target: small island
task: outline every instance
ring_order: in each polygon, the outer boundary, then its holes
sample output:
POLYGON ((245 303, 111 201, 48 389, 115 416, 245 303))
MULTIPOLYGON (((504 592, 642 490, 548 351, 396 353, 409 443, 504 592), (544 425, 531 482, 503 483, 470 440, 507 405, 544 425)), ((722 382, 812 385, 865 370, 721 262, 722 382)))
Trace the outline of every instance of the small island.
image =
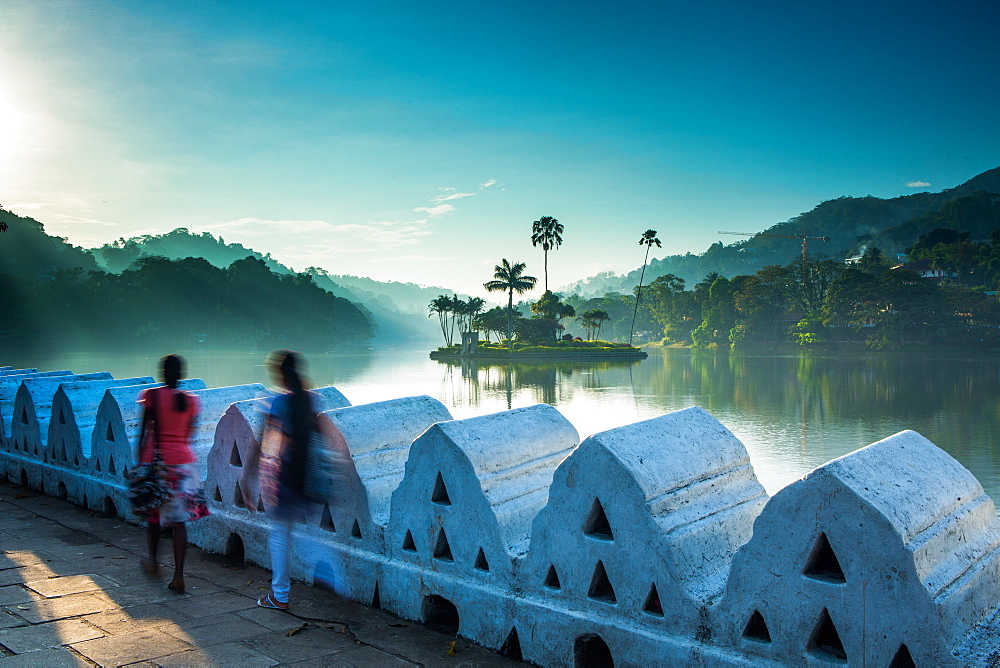
POLYGON ((644 359, 648 356, 646 352, 627 343, 618 343, 603 341, 564 340, 540 342, 515 342, 511 348, 505 342, 479 342, 477 332, 468 332, 463 334, 462 345, 443 346, 430 353, 430 358, 437 360, 520 360, 541 359, 567 360, 637 360, 644 359))

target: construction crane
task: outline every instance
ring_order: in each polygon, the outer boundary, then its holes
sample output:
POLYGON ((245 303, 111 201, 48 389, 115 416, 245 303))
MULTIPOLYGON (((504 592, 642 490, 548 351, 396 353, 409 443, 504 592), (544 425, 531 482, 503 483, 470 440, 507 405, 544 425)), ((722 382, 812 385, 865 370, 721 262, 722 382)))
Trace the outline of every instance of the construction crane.
POLYGON ((805 233, 792 235, 788 235, 765 233, 745 233, 722 231, 718 231, 719 234, 735 235, 753 237, 769 237, 791 239, 801 239, 802 243, 802 254, 803 260, 808 260, 808 241, 811 239, 826 242, 830 242, 830 237, 826 236, 809 236, 805 233))

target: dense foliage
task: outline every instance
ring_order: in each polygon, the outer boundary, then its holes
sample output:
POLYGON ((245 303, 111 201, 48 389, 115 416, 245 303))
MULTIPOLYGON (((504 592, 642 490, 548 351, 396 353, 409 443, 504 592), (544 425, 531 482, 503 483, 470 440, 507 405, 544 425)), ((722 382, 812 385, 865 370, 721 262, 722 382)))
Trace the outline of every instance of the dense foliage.
POLYGON ((870 247, 857 263, 850 265, 830 260, 800 259, 785 266, 768 266, 753 274, 727 278, 714 273, 687 291, 683 280, 673 275, 660 276, 649 285, 642 307, 659 326, 665 342, 691 342, 695 347, 735 346, 793 341, 807 346, 832 342, 862 342, 875 349, 892 349, 915 343, 996 344, 1000 339, 1000 306, 995 291, 1000 283, 1000 228, 994 231, 990 241, 969 241, 968 234, 941 229, 926 234, 908 250, 917 263, 893 266, 877 248, 870 247))
POLYGON ((222 269, 199 257, 175 260, 154 256, 142 256, 119 274, 100 271, 90 253, 66 244, 63 239, 46 235, 39 222, 1 211, 10 228, 0 245, 0 288, 4 296, 0 317, 0 338, 27 341, 71 341, 82 345, 162 342, 167 344, 204 342, 231 345, 276 345, 329 348, 337 343, 363 341, 373 336, 371 320, 361 308, 318 287, 309 275, 291 273, 282 275, 270 271, 262 259, 247 256, 222 269))

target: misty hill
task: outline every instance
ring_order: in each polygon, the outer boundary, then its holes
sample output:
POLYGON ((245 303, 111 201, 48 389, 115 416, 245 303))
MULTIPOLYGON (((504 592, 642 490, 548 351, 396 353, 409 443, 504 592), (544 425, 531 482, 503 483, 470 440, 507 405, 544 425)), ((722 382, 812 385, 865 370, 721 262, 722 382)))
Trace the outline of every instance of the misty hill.
POLYGON ((9 228, 0 239, 0 294, 4 294, 0 316, 0 338, 22 342, 85 345, 98 344, 155 343, 163 346, 199 342, 228 345, 318 347, 326 349, 346 343, 361 343, 373 337, 373 324, 367 309, 320 288, 310 275, 272 272, 261 258, 245 257, 220 268, 201 258, 170 259, 160 256, 140 256, 119 275, 101 270, 89 251, 69 245, 64 239, 46 234, 41 222, 0 210, 0 215, 9 228))
POLYGON ((65 270, 79 267, 86 271, 98 270, 98 266, 94 258, 87 250, 70 244, 63 238, 52 236, 45 233, 42 223, 28 217, 23 217, 0 207, 0 219, 7 223, 9 230, 0 236, 0 275, 17 276, 29 276, 35 278, 47 277, 60 270, 65 270))
MULTIPOLYGON (((304 273, 310 275, 319 286, 336 296, 363 306, 375 319, 378 339, 387 340, 426 339, 437 335, 434 323, 427 322, 427 305, 435 296, 451 292, 445 288, 420 286, 412 283, 383 282, 368 278, 332 274, 322 268, 310 267, 304 273), (421 315, 419 320, 412 315, 421 315)), ((226 268, 235 261, 250 257, 263 261, 270 270, 278 274, 294 274, 292 270, 270 256, 236 243, 227 243, 207 232, 193 233, 184 227, 161 235, 144 235, 127 239, 123 238, 92 250, 94 257, 102 268, 109 272, 120 273, 129 267, 139 258, 161 256, 176 260, 192 257, 202 258, 218 268, 226 268)))
MULTIPOLYGON (((937 227, 970 232, 973 239, 989 237, 989 232, 997 226, 998 200, 995 194, 1000 193, 1000 167, 981 174, 958 186, 938 193, 925 192, 888 199, 872 197, 843 197, 823 202, 811 210, 764 230, 766 234, 829 237, 830 241, 811 240, 808 247, 811 255, 841 259, 859 255, 868 245, 877 245, 887 257, 903 252, 923 234, 937 227)), ((675 255, 652 260, 646 269, 644 281, 648 282, 667 273, 672 273, 684 279, 689 288, 712 272, 728 277, 751 274, 768 265, 785 265, 801 256, 801 240, 756 236, 730 243, 731 236, 713 244, 702 254, 675 255)), ((600 296, 608 292, 630 293, 639 280, 641 266, 624 275, 605 272, 563 287, 560 291, 565 294, 575 293, 585 296, 600 296)))
POLYGON ((289 274, 294 272, 267 255, 262 254, 237 243, 226 243, 221 237, 217 238, 207 232, 195 234, 184 228, 179 228, 161 235, 143 235, 127 239, 121 238, 114 242, 91 250, 101 268, 112 273, 121 273, 141 257, 158 256, 176 260, 191 257, 203 258, 213 265, 220 268, 227 267, 235 261, 250 257, 264 261, 269 270, 279 274, 289 274))

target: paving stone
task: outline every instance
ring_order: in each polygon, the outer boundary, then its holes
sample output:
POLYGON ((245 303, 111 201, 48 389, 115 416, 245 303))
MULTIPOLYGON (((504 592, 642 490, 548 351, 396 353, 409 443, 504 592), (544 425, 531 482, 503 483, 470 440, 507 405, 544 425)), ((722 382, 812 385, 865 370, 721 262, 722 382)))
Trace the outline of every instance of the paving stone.
POLYGON ((101 637, 106 634, 83 621, 75 620, 64 620, 18 628, 7 629, 0 631, 0 644, 18 654, 65 645, 101 637))
POLYGON ((191 620, 190 616, 182 612, 167 607, 161 604, 148 604, 121 609, 115 609, 85 616, 81 618, 111 635, 123 634, 150 628, 158 628, 166 626, 173 626, 191 620))
POLYGON ((185 595, 167 589, 167 581, 154 581, 131 586, 114 588, 103 592, 118 607, 126 608, 134 606, 155 603, 165 603, 177 600, 185 595))
POLYGON ((28 625, 28 621, 11 612, 6 609, 0 609, 0 629, 16 627, 28 625))
POLYGON ((20 584, 26 581, 26 579, 39 579, 44 576, 45 571, 38 569, 28 570, 24 568, 14 568, 0 571, 0 587, 16 584, 20 584))
POLYGON ((190 644, 184 642, 173 636, 158 629, 146 629, 141 631, 106 637, 72 644, 73 649, 100 666, 117 666, 154 659, 183 651, 191 648, 190 644))
POLYGON ((354 641, 348 636, 321 627, 311 626, 291 636, 284 634, 272 635, 259 639, 245 641, 246 645, 283 663, 293 663, 307 660, 352 649, 356 646, 354 641))
POLYGON ((43 599, 13 606, 5 606, 8 610, 34 624, 77 616, 100 612, 109 607, 107 599, 98 595, 87 593, 83 593, 52 599, 43 599))
POLYGON ((359 645, 355 648, 329 656, 319 657, 287 665, 326 667, 363 668, 402 668, 420 665, 386 653, 369 646, 359 645))
POLYGON ((186 612, 192 615, 212 615, 250 608, 256 605, 254 601, 230 592, 220 592, 203 595, 187 595, 165 603, 169 607, 186 612))
POLYGON ((296 627, 301 626, 301 621, 287 613, 277 610, 255 607, 250 609, 240 611, 235 614, 272 630, 286 631, 296 627))
POLYGON ((19 585, 0 586, 0 606, 6 606, 12 604, 23 603, 39 599, 39 596, 19 585))
POLYGON ((91 666, 88 662, 68 649, 47 649, 25 653, 0 659, 0 667, 5 668, 74 668, 80 666, 91 666))
POLYGON ((101 575, 93 574, 84 574, 38 580, 29 582, 25 585, 46 598, 52 598, 89 591, 103 590, 119 586, 101 575))
POLYGON ((224 643, 209 647, 190 650, 158 659, 155 664, 164 668, 171 668, 183 666, 236 666, 252 668, 276 666, 278 662, 268 656, 239 643, 224 643))
POLYGON ((206 619, 196 619, 191 622, 161 628, 166 632, 170 633, 187 642, 198 647, 205 648, 216 644, 259 637, 274 631, 234 615, 222 615, 206 618, 211 622, 207 624, 199 624, 206 619))

